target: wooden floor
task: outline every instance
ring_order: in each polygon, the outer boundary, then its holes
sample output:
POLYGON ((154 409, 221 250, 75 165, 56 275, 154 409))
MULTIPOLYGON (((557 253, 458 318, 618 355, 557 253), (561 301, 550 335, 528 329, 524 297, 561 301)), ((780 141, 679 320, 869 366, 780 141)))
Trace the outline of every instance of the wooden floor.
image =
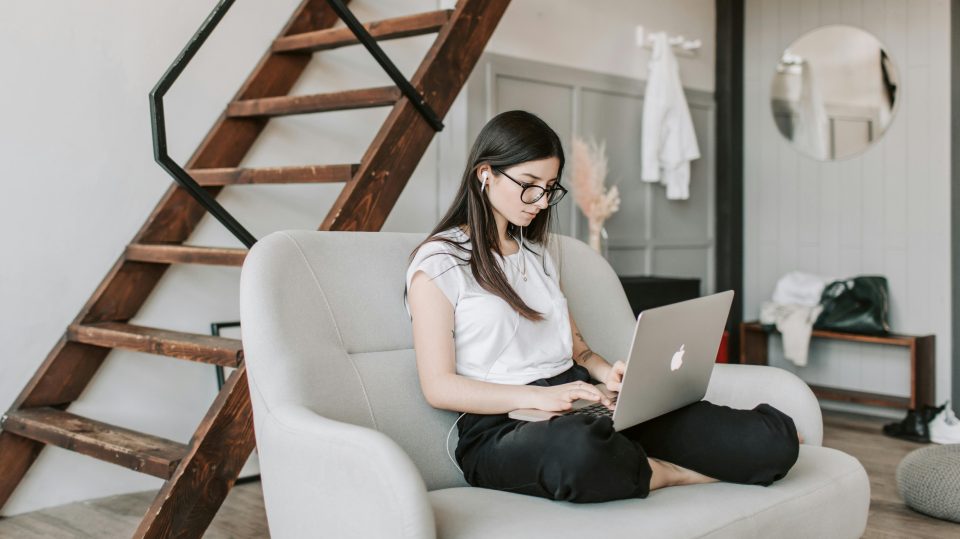
MULTIPOLYGON (((0 520, 0 539, 81 539, 130 538, 134 532, 156 493, 150 492, 122 495, 75 503, 7 518, 0 520)), ((259 481, 234 486, 204 537, 220 539, 260 538, 269 537, 259 481)))
MULTIPOLYGON (((907 509, 897 496, 894 474, 897 465, 903 456, 922 445, 888 438, 878 433, 885 420, 824 411, 825 446, 836 448, 855 456, 864 464, 871 481, 871 505, 866 538, 933 538, 960 537, 960 525, 927 517, 907 509)), ((130 537, 155 494, 148 492, 75 503, 0 520, 0 538, 35 539, 130 537)), ((209 538, 259 538, 268 536, 260 485, 254 481, 234 488, 205 536, 209 538)))
POLYGON ((824 412, 824 446, 838 449, 858 458, 868 473, 871 486, 871 505, 865 538, 960 538, 960 524, 936 519, 914 512, 906 507, 897 494, 895 472, 897 465, 906 454, 925 445, 891 438, 880 434, 882 425, 890 420, 836 412, 824 412))

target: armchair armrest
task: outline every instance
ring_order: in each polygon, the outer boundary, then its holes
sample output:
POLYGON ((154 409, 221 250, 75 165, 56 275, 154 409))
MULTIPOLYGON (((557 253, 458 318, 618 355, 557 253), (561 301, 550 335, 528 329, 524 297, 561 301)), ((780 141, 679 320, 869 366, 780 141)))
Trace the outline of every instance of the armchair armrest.
POLYGON ((806 445, 822 445, 823 433, 822 415, 817 399, 808 385, 795 375, 785 370, 773 367, 752 365, 731 365, 719 364, 715 366, 705 399, 713 403, 740 409, 750 409, 761 403, 767 403, 792 417, 806 445))
POLYGON ((271 536, 279 539, 317 536, 336 537, 398 537, 414 539, 434 539, 436 532, 433 512, 422 477, 406 453, 389 437, 378 431, 325 418, 300 405, 284 404, 255 417, 265 503, 268 512, 271 536))

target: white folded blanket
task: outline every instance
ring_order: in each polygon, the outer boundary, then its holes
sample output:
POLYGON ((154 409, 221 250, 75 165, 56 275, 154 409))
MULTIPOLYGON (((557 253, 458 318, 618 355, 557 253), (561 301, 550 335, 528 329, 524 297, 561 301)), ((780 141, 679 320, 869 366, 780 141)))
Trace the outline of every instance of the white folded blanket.
POLYGON ((819 276, 797 271, 785 274, 777 281, 772 299, 774 303, 785 305, 815 306, 819 304, 823 290, 827 284, 827 280, 819 276))
POLYGON ((762 324, 774 324, 782 335, 784 357, 798 366, 805 366, 807 362, 809 343, 813 325, 821 312, 820 298, 828 280, 816 275, 797 271, 785 274, 777 281, 773 295, 772 301, 763 303, 759 317, 762 324))
POLYGON ((808 306, 793 304, 786 305, 773 302, 766 302, 761 306, 760 319, 761 324, 775 324, 778 330, 782 335, 782 340, 784 357, 798 366, 803 366, 807 364, 809 345, 813 325, 822 310, 821 305, 808 306))

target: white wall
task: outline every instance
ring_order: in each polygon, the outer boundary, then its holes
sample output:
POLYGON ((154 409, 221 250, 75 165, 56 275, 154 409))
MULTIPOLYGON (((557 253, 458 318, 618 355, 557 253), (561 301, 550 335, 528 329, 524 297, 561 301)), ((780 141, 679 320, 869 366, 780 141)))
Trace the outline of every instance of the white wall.
MULTIPOLYGON (((163 2, 108 0, 81 3, 59 0, 38 3, 22 0, 5 3, 0 23, 0 64, 6 68, 0 91, 0 160, 4 165, 0 203, 0 227, 5 237, 0 274, 0 341, 5 346, 0 375, 0 409, 9 406, 123 250, 172 181, 152 161, 147 94, 214 5, 215 0, 167 0, 163 2)), ((679 60, 688 85, 713 90, 713 0, 689 0, 673 3, 623 0, 579 1, 518 0, 509 8, 489 47, 501 53, 640 78, 649 52, 632 49, 634 24, 701 38, 705 45, 698 56, 679 60)), ((70 408, 73 412, 186 443, 217 390, 212 367, 155 356, 114 351, 83 396, 70 408)), ((167 97, 168 137, 172 156, 184 163, 300 0, 274 0, 270 2, 238 2, 167 97)), ((274 119, 243 163, 248 166, 357 162, 387 113, 387 108, 274 119)), ((9 515, 77 500, 160 487, 157 479, 56 448, 46 448, 1 514, 9 515)), ((210 322, 237 320, 238 269, 197 266, 172 267, 133 323, 198 333, 207 333, 210 322)), ((449 201, 441 198, 459 178, 466 151, 465 108, 461 98, 447 118, 447 130, 431 146, 385 225, 386 230, 426 232, 449 201)), ((219 198, 257 238, 282 228, 316 228, 339 190, 333 185, 228 187, 219 198)), ((389 80, 360 46, 318 54, 294 90, 298 94, 389 84, 389 80)), ((447 0, 355 0, 350 5, 362 21, 447 7, 447 0)), ((433 38, 424 36, 384 43, 384 48, 407 76, 411 76, 433 38)), ((201 245, 240 246, 218 223, 205 220, 189 242, 201 245)))
POLYGON ((522 57, 594 71, 645 79, 650 49, 636 49, 634 28, 641 24, 648 32, 665 31, 672 35, 680 34, 690 39, 700 39, 704 45, 695 55, 682 57, 679 62, 684 87, 709 91, 714 91, 715 45, 715 15, 713 2, 702 0, 672 0, 668 2, 653 0, 514 0, 487 48, 491 52, 522 57))
MULTIPOLYGON (((745 217, 745 318, 756 318, 761 303, 770 297, 777 278, 796 269, 839 278, 859 274, 882 274, 888 277, 891 295, 891 323, 896 332, 936 334, 936 394, 939 402, 950 396, 951 309, 950 304, 950 116, 949 3, 945 0, 890 0, 883 2, 852 0, 747 0, 745 28, 745 217), (847 23, 865 29, 879 39, 895 64, 899 77, 897 112, 881 141, 851 159, 820 163, 796 151, 778 132, 770 111, 770 85, 779 55, 796 39, 817 26, 847 23)), ((906 353, 900 348, 850 343, 814 342, 809 365, 798 370, 782 359, 778 345, 771 341, 771 362, 795 371, 806 380, 816 384, 907 396, 910 378, 906 353)))

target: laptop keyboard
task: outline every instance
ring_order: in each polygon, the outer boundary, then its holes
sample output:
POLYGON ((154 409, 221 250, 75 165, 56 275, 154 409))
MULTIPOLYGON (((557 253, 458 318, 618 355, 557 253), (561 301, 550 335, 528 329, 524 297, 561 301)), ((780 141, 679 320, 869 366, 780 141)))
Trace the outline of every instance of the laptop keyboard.
MULTIPOLYGON (((612 410, 603 404, 598 402, 578 409, 567 412, 567 414, 580 415, 588 415, 594 417, 610 417, 612 418, 614 410, 612 410)), ((616 404, 616 396, 611 400, 614 405, 616 404)))

